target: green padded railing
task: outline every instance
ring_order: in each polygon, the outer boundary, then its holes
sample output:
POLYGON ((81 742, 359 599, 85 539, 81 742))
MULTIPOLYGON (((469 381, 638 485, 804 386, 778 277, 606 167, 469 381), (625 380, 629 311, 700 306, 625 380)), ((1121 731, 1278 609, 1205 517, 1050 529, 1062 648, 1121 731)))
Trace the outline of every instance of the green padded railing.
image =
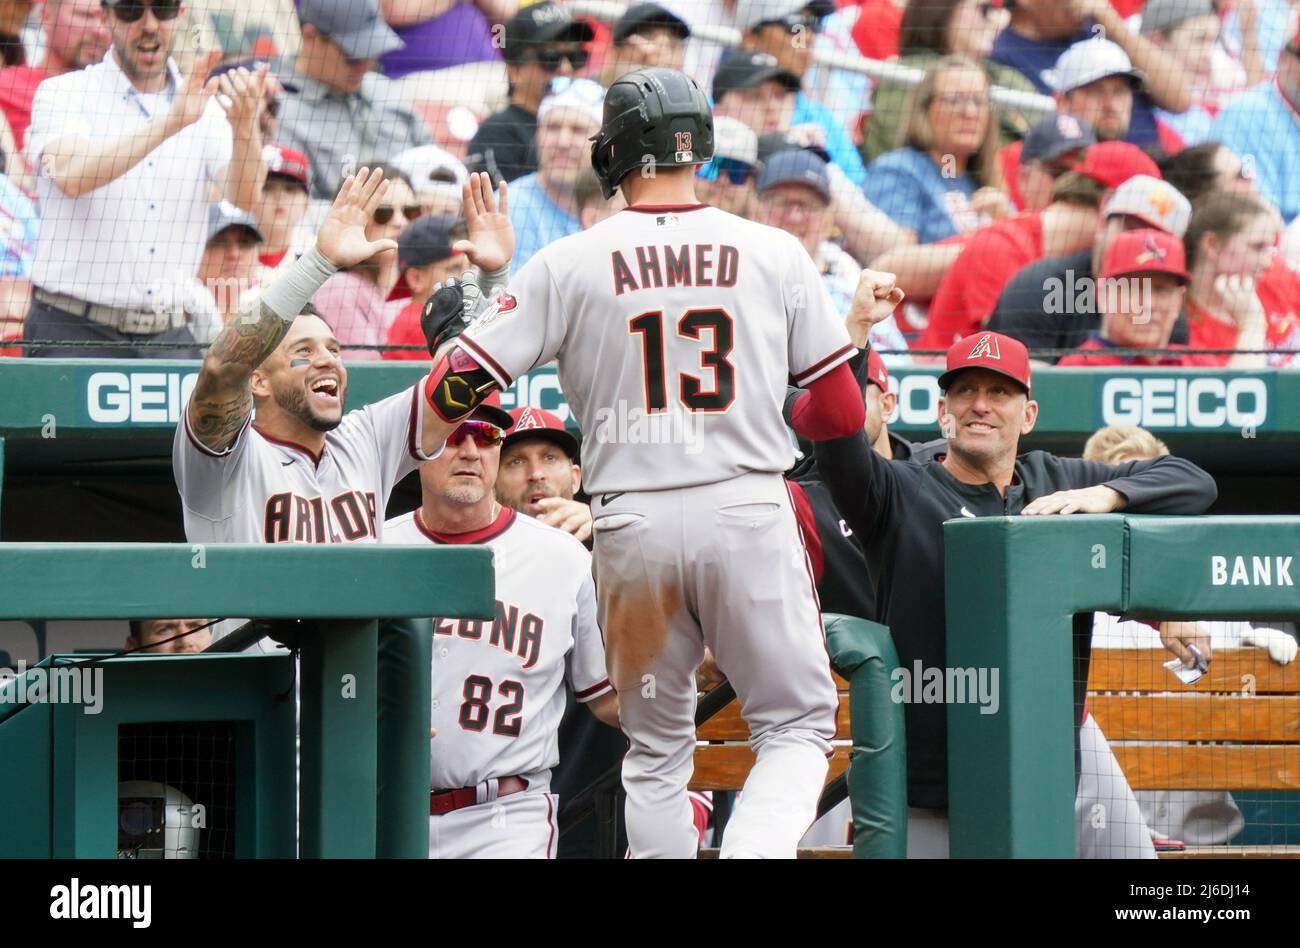
MULTIPOLYGON (((301 653, 301 853, 305 856, 427 856, 429 687, 428 651, 409 650, 379 674, 379 618, 406 620, 384 625, 409 643, 421 636, 421 620, 432 615, 488 619, 494 614, 494 579, 491 551, 483 547, 121 544, 0 544, 0 619, 133 619, 171 617, 239 617, 275 620, 276 638, 292 642, 301 653), (382 685, 384 728, 379 729, 382 685), (377 815, 381 772, 385 778, 377 815)), ((0 728, 30 729, 36 715, 11 712, 0 728)), ((106 660, 138 662, 203 662, 209 655, 106 660)), ((93 719, 70 716, 77 728, 90 728, 93 719)), ((277 656, 245 656, 244 662, 275 661, 277 656)), ((39 768, 31 760, 10 779, 39 768)), ((55 855, 89 855, 66 847, 55 855)))
POLYGON ((853 748, 847 776, 854 826, 854 858, 907 858, 907 792, 906 749, 903 708, 891 698, 891 675, 898 666, 897 654, 887 627, 855 617, 826 613, 823 618, 833 666, 849 680, 851 732, 853 748))
POLYGON ((1278 619, 1300 615, 1300 517, 1150 517, 1112 515, 958 520, 945 523, 947 667, 999 670, 999 712, 985 715, 977 704, 947 704, 951 854, 955 857, 1072 857, 1075 851, 1073 726, 1079 675, 1086 681, 1086 664, 1076 668, 1072 638, 1074 614, 1102 611, 1149 619, 1278 619), (1270 563, 1269 585, 1255 584, 1254 557, 1270 563), (1241 556, 1248 582, 1233 583, 1233 567, 1241 556))

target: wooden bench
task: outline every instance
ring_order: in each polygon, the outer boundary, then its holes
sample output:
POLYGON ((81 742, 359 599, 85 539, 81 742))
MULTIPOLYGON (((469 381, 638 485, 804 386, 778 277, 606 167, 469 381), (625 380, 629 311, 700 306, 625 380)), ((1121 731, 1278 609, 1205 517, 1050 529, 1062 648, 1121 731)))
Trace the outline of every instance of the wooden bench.
MULTIPOLYGON (((1171 657, 1164 649, 1092 649, 1087 702, 1134 790, 1300 790, 1300 660, 1284 667, 1270 660, 1265 649, 1216 650, 1206 674, 1193 685, 1183 685, 1162 664, 1171 657), (1158 744, 1121 744, 1128 741, 1165 742, 1158 744)), ((1230 847, 1215 846, 1161 855, 1187 859, 1202 855, 1232 856, 1247 848, 1255 855, 1300 856, 1298 847, 1230 847)))
MULTIPOLYGON (((694 757, 694 774, 689 785, 691 790, 724 792, 740 790, 755 761, 755 756, 748 743, 750 730, 742 717, 739 700, 733 700, 697 730, 697 745, 694 757)), ((849 765, 851 746, 848 683, 837 674, 833 674, 839 698, 835 739, 827 780, 828 784, 843 774, 849 765)), ((852 846, 799 850, 799 858, 851 858, 852 846)), ((716 857, 716 850, 702 850, 701 857, 706 858, 716 857)))

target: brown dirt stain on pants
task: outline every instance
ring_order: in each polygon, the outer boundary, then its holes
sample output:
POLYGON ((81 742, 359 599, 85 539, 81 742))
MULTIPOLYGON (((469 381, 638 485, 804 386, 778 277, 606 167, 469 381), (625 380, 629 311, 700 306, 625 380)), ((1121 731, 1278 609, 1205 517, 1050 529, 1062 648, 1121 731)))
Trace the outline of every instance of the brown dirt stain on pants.
POLYGON ((651 668, 663 649, 673 618, 681 606, 681 591, 671 584, 627 582, 616 584, 602 592, 605 621, 604 631, 607 666, 611 682, 617 692, 640 687, 642 676, 651 668))

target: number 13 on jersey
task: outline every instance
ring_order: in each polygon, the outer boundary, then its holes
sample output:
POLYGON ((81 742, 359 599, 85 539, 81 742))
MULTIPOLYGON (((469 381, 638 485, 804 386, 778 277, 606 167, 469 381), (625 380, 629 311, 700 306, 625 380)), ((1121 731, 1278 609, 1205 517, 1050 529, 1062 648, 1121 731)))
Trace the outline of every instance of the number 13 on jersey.
MULTIPOLYGON (((679 337, 700 342, 699 367, 712 375, 706 379, 684 372, 677 376, 677 396, 689 412, 726 412, 735 399, 735 370, 729 359, 734 343, 732 318, 724 309, 713 307, 687 310, 676 322, 676 332, 679 337)), ((629 332, 641 336, 643 378, 647 412, 654 413, 668 410, 668 374, 665 362, 665 341, 664 312, 649 311, 629 319, 629 332)))

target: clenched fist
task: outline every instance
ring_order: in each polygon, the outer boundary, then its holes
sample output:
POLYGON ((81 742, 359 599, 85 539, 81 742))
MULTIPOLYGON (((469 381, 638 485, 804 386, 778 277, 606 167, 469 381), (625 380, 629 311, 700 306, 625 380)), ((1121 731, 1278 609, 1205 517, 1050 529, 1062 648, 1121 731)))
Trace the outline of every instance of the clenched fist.
POLYGON ((845 322, 853 343, 859 348, 866 347, 871 327, 887 319, 904 299, 904 293, 896 284, 896 277, 893 273, 863 269, 845 322))

